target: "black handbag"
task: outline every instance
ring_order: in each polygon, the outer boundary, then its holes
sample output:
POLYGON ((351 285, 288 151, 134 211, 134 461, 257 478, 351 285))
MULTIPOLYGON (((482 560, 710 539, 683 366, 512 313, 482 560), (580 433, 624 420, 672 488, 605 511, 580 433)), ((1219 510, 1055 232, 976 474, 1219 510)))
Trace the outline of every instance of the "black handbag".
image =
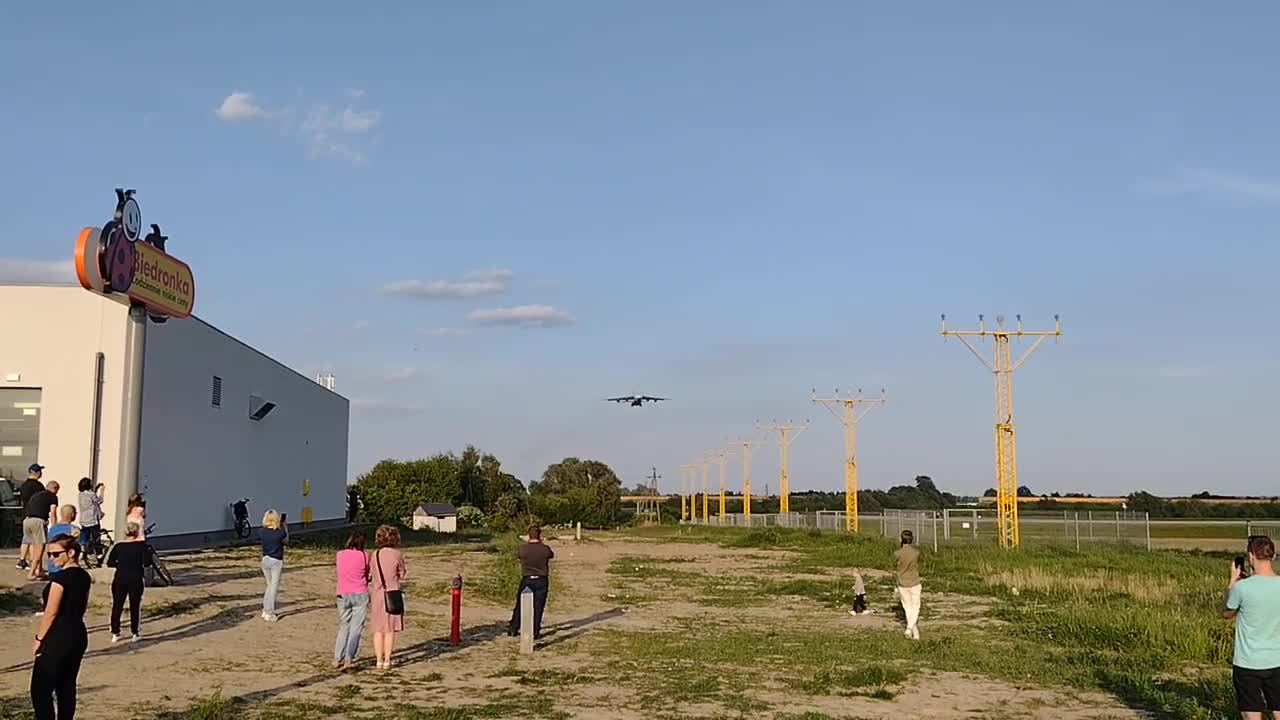
POLYGON ((375 564, 379 571, 379 578, 384 590, 384 604, 387 614, 395 616, 400 616, 404 614, 405 608, 403 590, 387 590, 379 555, 381 547, 375 553, 375 564))

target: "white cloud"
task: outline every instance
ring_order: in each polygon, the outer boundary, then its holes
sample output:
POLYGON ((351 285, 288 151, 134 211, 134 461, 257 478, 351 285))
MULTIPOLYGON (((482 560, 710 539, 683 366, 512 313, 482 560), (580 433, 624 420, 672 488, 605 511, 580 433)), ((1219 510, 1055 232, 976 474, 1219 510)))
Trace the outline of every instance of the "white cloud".
POLYGON ((251 94, 240 92, 234 92, 227 96, 215 112, 218 117, 224 120, 233 122, 255 118, 266 117, 264 109, 256 104, 251 94))
POLYGON ((404 382, 418 376, 419 372, 418 368, 408 367, 389 369, 383 373, 383 381, 390 383, 404 382))
POLYGON ((304 108, 286 105, 271 107, 258 102, 251 93, 234 92, 225 99, 216 111, 218 117, 227 121, 262 121, 283 130, 286 135, 295 137, 307 146, 312 157, 338 157, 358 166, 367 162, 367 154, 352 142, 353 137, 365 135, 381 124, 384 113, 375 109, 361 109, 354 106, 354 102, 364 97, 364 91, 356 89, 348 89, 343 93, 349 102, 341 109, 325 103, 312 104, 304 108))
POLYGON ((562 326, 574 324, 575 319, 566 312, 548 305, 525 305, 513 307, 477 310, 466 315, 468 320, 479 325, 502 326, 538 327, 562 326))
POLYGON ((498 295, 506 291, 513 275, 511 271, 498 269, 468 272, 461 280, 454 281, 438 280, 423 281, 419 280, 406 280, 391 282, 380 287, 379 292, 386 295, 417 298, 421 299, 464 298, 498 295))
POLYGON ((13 283, 39 283, 72 284, 77 282, 73 260, 37 260, 18 258, 0 258, 0 282, 13 283))
POLYGON ((1147 181, 1141 184, 1142 188, 1157 195, 1212 195, 1242 198, 1272 203, 1280 202, 1280 180, 1251 177, 1237 174, 1208 171, 1196 171, 1182 173, 1172 177, 1147 181))

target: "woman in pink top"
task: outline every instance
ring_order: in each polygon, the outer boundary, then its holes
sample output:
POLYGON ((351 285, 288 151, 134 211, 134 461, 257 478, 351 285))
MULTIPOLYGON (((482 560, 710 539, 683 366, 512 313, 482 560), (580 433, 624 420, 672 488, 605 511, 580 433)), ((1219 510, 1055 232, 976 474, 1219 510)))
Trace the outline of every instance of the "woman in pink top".
POLYGON ((147 505, 140 494, 133 494, 128 500, 128 509, 126 518, 126 522, 133 522, 138 524, 140 530, 137 540, 145 542, 146 538, 146 516, 145 509, 147 505))
POLYGON ((363 624, 368 608, 369 598, 367 587, 369 576, 369 563, 365 551, 365 532, 355 531, 350 534, 344 548, 336 554, 336 597, 338 612, 338 626, 334 649, 334 668, 350 670, 356 658, 363 624))
POLYGON ((371 624, 378 669, 390 668, 395 634, 404 630, 404 615, 392 615, 386 611, 386 590, 401 590, 401 582, 407 574, 403 556, 397 548, 401 536, 397 528, 384 525, 378 528, 375 535, 376 550, 373 556, 371 575, 373 591, 370 599, 371 611, 371 624))

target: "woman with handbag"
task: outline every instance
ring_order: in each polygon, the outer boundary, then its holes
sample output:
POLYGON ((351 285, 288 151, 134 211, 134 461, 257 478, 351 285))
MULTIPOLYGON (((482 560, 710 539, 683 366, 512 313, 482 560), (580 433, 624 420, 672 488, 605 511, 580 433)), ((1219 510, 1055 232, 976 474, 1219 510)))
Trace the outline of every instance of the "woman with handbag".
POLYGON ((375 536, 376 549, 370 562, 372 569, 371 619, 370 623, 378 669, 390 669, 395 633, 404 631, 404 616, 405 608, 401 582, 406 575, 406 568, 402 553, 397 549, 401 535, 396 527, 385 525, 378 527, 375 536))

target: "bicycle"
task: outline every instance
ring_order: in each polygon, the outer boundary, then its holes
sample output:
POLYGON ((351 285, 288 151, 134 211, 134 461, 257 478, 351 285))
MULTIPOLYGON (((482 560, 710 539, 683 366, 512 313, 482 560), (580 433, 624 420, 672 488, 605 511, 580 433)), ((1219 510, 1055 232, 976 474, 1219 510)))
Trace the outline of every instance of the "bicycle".
POLYGON ((105 566, 105 561, 114 542, 113 537, 109 529, 104 526, 100 526, 97 541, 89 544, 86 549, 88 557, 94 558, 97 568, 101 568, 105 566))
POLYGON ((234 527, 237 537, 244 539, 249 537, 252 532, 248 514, 247 506, 249 499, 245 498, 231 504, 234 517, 234 527))
MULTIPOLYGON (((147 554, 147 559, 150 566, 154 571, 152 575, 145 584, 149 585, 154 585, 156 576, 160 579, 165 586, 173 586, 175 583, 172 575, 152 545, 146 542, 147 554)), ((146 528, 146 534, 151 535, 155 526, 154 522, 146 528)))

